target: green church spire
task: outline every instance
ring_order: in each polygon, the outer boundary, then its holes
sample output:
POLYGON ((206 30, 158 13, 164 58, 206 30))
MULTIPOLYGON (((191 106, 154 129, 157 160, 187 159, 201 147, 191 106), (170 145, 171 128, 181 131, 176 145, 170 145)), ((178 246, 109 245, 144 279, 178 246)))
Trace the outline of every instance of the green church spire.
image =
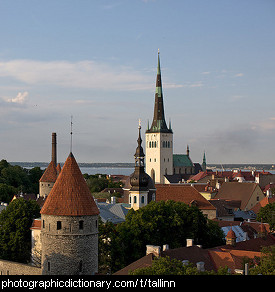
POLYGON ((147 132, 147 133, 152 132, 163 132, 172 133, 172 129, 168 128, 165 119, 164 111, 163 96, 162 88, 161 73, 160 62, 160 58, 159 49, 158 52, 158 60, 157 73, 156 84, 155 99, 154 114, 153 121, 151 127, 147 132))

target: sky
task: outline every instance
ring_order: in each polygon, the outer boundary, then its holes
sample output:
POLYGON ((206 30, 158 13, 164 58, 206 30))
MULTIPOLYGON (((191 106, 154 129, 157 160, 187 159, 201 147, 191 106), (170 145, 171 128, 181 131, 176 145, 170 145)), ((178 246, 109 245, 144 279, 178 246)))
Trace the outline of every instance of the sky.
POLYGON ((207 163, 275 163, 275 0, 72 0, 0 0, 0 159, 11 161, 51 161, 51 132, 57 132, 58 161, 64 162, 70 151, 70 122, 73 115, 73 152, 78 162, 133 162, 138 132, 138 119, 142 124, 142 137, 144 142, 148 120, 152 124, 158 48, 160 53, 166 122, 171 121, 174 137, 174 153, 185 153, 188 143, 192 162, 201 162, 205 150, 207 163))

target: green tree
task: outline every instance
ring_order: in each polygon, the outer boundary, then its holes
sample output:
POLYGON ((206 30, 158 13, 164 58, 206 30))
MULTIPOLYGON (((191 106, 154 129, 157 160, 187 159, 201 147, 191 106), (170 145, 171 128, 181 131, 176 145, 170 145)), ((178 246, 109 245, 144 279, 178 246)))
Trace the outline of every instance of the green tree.
POLYGON ((125 222, 118 225, 116 229, 117 233, 116 241, 121 250, 118 255, 121 267, 117 265, 116 268, 121 268, 140 258, 145 255, 146 244, 158 245, 169 244, 170 248, 178 248, 186 245, 186 238, 193 238, 196 244, 201 244, 205 247, 210 247, 224 244, 224 235, 221 229, 215 224, 208 221, 199 209, 195 206, 189 206, 183 203, 170 201, 151 202, 146 206, 136 211, 132 209, 128 212, 125 222))
POLYGON ((249 272, 252 275, 256 275, 260 274, 265 275, 275 275, 275 245, 272 246, 263 248, 261 251, 262 255, 260 258, 261 259, 255 259, 254 263, 255 262, 256 262, 255 266, 250 269, 249 272))
POLYGON ((189 262, 187 265, 183 265, 183 264, 180 260, 174 259, 169 258, 171 257, 165 256, 167 257, 154 258, 151 266, 143 268, 139 268, 133 271, 129 271, 131 275, 228 275, 228 268, 226 267, 218 270, 218 272, 210 271, 206 271, 202 272, 198 271, 194 264, 189 262))
POLYGON ((0 213, 0 257, 4 259, 21 262, 25 263, 29 261, 30 257, 31 245, 31 234, 30 229, 32 222, 34 218, 40 217, 40 210, 39 206, 36 202, 31 200, 27 201, 22 198, 12 201, 7 207, 7 208, 0 213))
POLYGON ((273 203, 267 204, 266 206, 261 208, 257 215, 257 221, 259 221, 263 220, 263 222, 268 223, 269 223, 271 229, 274 230, 275 228, 275 202, 273 203))
POLYGON ((17 192, 17 189, 12 186, 2 183, 0 183, 0 201, 3 202, 7 202, 7 203, 11 201, 13 197, 17 192))

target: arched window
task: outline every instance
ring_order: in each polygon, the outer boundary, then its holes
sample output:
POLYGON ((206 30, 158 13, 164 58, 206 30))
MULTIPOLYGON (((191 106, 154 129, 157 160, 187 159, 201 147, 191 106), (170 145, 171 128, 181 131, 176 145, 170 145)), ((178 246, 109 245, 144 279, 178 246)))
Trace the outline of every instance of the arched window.
POLYGON ((151 148, 151 140, 149 143, 149 148, 151 148))
POLYGON ((170 148, 170 141, 168 141, 168 148, 170 148))
POLYGON ((137 198, 138 197, 134 196, 134 203, 137 203, 137 198))

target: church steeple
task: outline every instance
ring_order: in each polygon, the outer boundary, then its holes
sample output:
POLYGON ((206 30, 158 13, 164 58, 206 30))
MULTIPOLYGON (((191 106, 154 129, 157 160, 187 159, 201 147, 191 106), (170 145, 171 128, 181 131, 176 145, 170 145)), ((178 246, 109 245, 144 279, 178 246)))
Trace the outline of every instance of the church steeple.
POLYGON ((160 61, 159 50, 158 52, 158 62, 157 71, 156 86, 155 97, 154 114, 153 121, 150 129, 145 132, 150 133, 154 133, 159 132, 168 133, 172 133, 172 129, 170 128, 168 129, 165 119, 164 110, 163 98, 162 85, 161 76, 160 61))

